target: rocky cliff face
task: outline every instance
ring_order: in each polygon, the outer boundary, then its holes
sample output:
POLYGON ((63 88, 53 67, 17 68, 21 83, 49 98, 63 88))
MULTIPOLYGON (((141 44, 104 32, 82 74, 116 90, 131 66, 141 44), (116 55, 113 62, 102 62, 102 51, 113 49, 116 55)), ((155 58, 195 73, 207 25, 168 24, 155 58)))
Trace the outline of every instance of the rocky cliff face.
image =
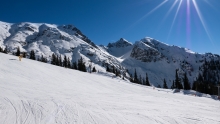
POLYGON ((137 42, 134 45, 134 46, 130 55, 130 57, 134 58, 143 62, 159 61, 162 57, 161 58, 161 53, 157 50, 156 49, 151 47, 145 43, 141 41, 137 42))
MULTIPOLYGON (((173 81, 175 78, 175 70, 178 70, 178 72, 181 82, 185 72, 187 75, 191 84, 196 80, 199 74, 199 73, 203 73, 201 70, 202 66, 203 66, 205 61, 209 61, 214 60, 219 61, 220 59, 219 55, 211 54, 212 53, 200 54, 196 53, 186 48, 182 48, 177 46, 171 46, 167 44, 161 42, 152 38, 147 37, 135 42, 128 50, 127 48, 127 52, 123 53, 122 57, 119 57, 123 66, 127 68, 130 74, 134 75, 134 70, 136 69, 138 74, 141 78, 145 77, 145 75, 147 72, 151 83, 156 86, 161 85, 162 87, 163 81, 165 78, 167 82, 169 87, 171 86, 173 81)), ((120 54, 121 47, 120 49, 117 49, 120 54)), ((108 47, 107 49, 112 49, 112 47, 108 47)), ((126 46, 122 47, 126 49, 126 46)), ((220 78, 220 75, 216 76, 220 78)), ((110 54, 113 52, 109 52, 110 54)), ((110 43, 113 44, 115 43, 110 43)))

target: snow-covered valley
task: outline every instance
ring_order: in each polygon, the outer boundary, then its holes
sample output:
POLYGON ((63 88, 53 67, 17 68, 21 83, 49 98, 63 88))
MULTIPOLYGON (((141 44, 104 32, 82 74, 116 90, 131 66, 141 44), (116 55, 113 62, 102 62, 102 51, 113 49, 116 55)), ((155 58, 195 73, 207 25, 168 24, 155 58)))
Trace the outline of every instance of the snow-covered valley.
POLYGON ((182 93, 174 93, 169 89, 159 89, 132 83, 123 80, 119 78, 112 78, 112 74, 108 73, 87 73, 60 67, 27 59, 22 59, 22 61, 18 61, 18 57, 1 53, 0 54, 0 124, 53 124, 57 123, 62 124, 114 124, 155 124, 159 123, 166 124, 202 124, 220 124, 220 101, 207 97, 197 97, 190 95, 185 95, 182 93))

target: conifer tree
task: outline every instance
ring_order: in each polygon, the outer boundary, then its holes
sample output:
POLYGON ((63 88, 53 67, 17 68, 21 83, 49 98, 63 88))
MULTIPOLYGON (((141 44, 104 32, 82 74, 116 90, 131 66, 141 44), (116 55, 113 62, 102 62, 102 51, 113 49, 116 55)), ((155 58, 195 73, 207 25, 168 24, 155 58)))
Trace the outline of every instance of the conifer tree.
POLYGON ((17 47, 17 49, 16 56, 20 56, 20 47, 17 47))
POLYGON ((83 64, 82 56, 78 61, 78 70, 82 71, 82 62, 83 64))
POLYGON ((174 79, 171 87, 171 89, 175 89, 176 87, 174 81, 174 79))
POLYGON ((134 83, 138 83, 138 79, 136 71, 136 70, 135 68, 134 79, 134 83))
POLYGON ((115 68, 116 67, 112 66, 112 71, 115 75, 116 71, 115 73, 115 68))
POLYGON ((165 78, 164 81, 163 87, 164 89, 168 89, 167 84, 165 78))
POLYGON ((118 70, 116 68, 115 73, 115 75, 118 76, 118 70))
POLYGON ((121 75, 120 70, 116 69, 115 75, 121 77, 121 75))
POLYGON ((23 52, 23 58, 26 58, 26 52, 23 52))
POLYGON ((126 76, 126 72, 124 71, 123 70, 121 76, 122 74, 122 79, 124 80, 126 76))
POLYGON ((148 74, 146 72, 146 85, 149 86, 150 86, 149 79, 148 78, 148 74))
POLYGON ((202 73, 199 73, 197 81, 198 79, 199 82, 203 82, 204 80, 202 75, 200 74, 202 73))
POLYGON ((60 66, 59 59, 58 55, 56 55, 55 63, 57 63, 54 65, 60 66))
POLYGON ((130 82, 134 82, 132 75, 131 73, 130 76, 130 82))
POLYGON ((192 90, 198 91, 197 90, 197 83, 199 82, 195 81, 194 81, 192 86, 192 90))
POLYGON ((78 70, 85 72, 87 72, 85 64, 83 61, 82 56, 78 61, 78 70))
POLYGON ((7 45, 3 51, 3 53, 7 54, 8 52, 8 50, 7 45))
POLYGON ((40 61, 41 59, 41 62, 47 63, 47 61, 46 57, 44 58, 42 54, 40 61))
POLYGON ((118 71, 118 76, 120 76, 121 78, 121 73, 119 69, 118 71))
POLYGON ((35 54, 34 50, 31 50, 30 55, 30 59, 35 60, 36 60, 35 54))
POLYGON ((92 70, 92 72, 96 72, 95 65, 92 70))
POLYGON ((107 64, 106 71, 109 72, 110 72, 110 70, 107 64))
POLYGON ((32 54, 32 50, 31 50, 29 59, 32 59, 33 58, 32 54))
POLYGON ((58 60, 59 66, 61 66, 62 67, 63 66, 62 61, 61 53, 58 60))
POLYGON ((82 65, 82 70, 83 72, 87 72, 86 65, 85 67, 85 62, 83 62, 82 65))
POLYGON ((179 69, 176 69, 175 82, 175 88, 181 89, 181 85, 180 80, 178 76, 178 72, 177 74, 178 70, 179 69))
POLYGON ((39 61, 44 62, 44 58, 42 54, 41 57, 39 60, 39 61))
POLYGON ((51 59, 51 64, 56 65, 56 57, 54 53, 53 52, 51 59))
POLYGON ((67 59, 66 55, 64 56, 63 65, 65 67, 67 67, 67 59))
POLYGON ((71 65, 69 57, 67 59, 67 68, 71 68, 71 65))
POLYGON ((117 70, 117 76, 121 77, 121 73, 120 70, 117 70))
POLYGON ((35 53, 36 52, 32 51, 33 59, 34 60, 36 60, 35 53))
POLYGON ((3 52, 2 48, 0 46, 0 52, 3 52))
POLYGON ((188 78, 186 73, 184 73, 184 79, 183 77, 184 86, 184 90, 190 90, 190 86, 188 78))

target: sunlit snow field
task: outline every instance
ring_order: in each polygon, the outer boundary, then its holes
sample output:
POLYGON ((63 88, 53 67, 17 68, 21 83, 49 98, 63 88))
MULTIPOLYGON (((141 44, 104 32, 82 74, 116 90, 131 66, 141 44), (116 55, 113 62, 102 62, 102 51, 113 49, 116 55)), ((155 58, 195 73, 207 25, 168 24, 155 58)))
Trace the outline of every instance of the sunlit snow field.
POLYGON ((116 123, 123 124, 155 124, 159 123, 166 124, 191 124, 195 123, 200 124, 220 124, 220 101, 204 97, 197 97, 190 95, 185 95, 181 93, 174 93, 170 90, 155 89, 141 85, 137 85, 118 78, 112 78, 111 74, 85 73, 56 66, 26 59, 24 59, 20 62, 17 57, 0 53, 0 124, 53 124, 57 123, 62 124, 112 124, 116 123))

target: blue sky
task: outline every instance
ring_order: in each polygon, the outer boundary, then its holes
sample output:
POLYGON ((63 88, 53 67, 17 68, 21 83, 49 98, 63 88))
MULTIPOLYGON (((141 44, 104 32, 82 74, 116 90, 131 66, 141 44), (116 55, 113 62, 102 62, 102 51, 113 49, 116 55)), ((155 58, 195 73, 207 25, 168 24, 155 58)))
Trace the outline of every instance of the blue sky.
POLYGON ((118 41, 122 37, 133 43, 145 37, 151 37, 170 45, 174 45, 188 48, 196 52, 202 53, 209 52, 220 54, 220 0, 181 0, 158 0, 67 0, 63 1, 59 0, 7 0, 1 1, 0 8, 0 21, 15 23, 20 22, 50 23, 59 25, 66 24, 73 24, 94 42, 99 45, 100 44, 106 45, 110 42, 118 41))

